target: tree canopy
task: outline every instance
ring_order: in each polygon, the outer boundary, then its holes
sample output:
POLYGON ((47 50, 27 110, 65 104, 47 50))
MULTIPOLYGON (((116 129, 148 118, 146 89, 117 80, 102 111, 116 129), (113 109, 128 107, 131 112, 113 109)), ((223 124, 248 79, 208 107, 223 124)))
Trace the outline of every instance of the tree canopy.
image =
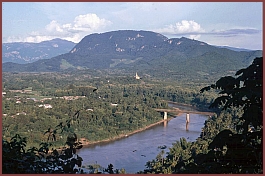
POLYGON ((166 158, 153 160, 146 164, 147 169, 138 173, 201 173, 222 174, 263 173, 263 129, 262 88, 262 74, 263 76, 262 66, 263 58, 259 57, 254 59, 253 63, 248 67, 240 70, 236 72, 235 77, 227 76, 220 78, 216 83, 201 89, 201 93, 213 89, 219 92, 219 95, 210 106, 210 108, 217 107, 221 109, 220 113, 209 118, 206 122, 200 137, 194 143, 183 143, 184 139, 182 139, 174 145, 167 154, 166 158))
POLYGON ((234 107, 243 107, 244 113, 241 118, 243 122, 240 128, 242 128, 246 131, 248 130, 248 126, 251 125, 256 128, 262 128, 262 112, 263 114, 262 105, 262 78, 263 72, 262 67, 263 67, 262 63, 263 57, 258 58, 254 59, 253 63, 249 67, 239 70, 236 74, 236 78, 229 76, 223 77, 219 79, 216 83, 201 89, 201 93, 202 92, 212 89, 216 89, 220 90, 220 96, 212 103, 210 107, 223 106, 223 109, 234 107))

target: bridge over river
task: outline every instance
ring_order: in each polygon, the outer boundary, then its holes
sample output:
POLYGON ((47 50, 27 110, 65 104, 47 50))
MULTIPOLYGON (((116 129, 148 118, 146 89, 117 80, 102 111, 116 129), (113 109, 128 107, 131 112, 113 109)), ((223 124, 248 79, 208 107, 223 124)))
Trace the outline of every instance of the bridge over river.
POLYGON ((174 108, 174 107, 171 109, 153 109, 159 112, 164 112, 164 120, 167 120, 167 113, 171 113, 175 115, 182 114, 182 113, 186 113, 187 115, 186 117, 188 118, 187 120, 189 121, 189 114, 199 114, 211 116, 215 114, 212 112, 208 112, 196 111, 182 110, 178 108, 174 108))

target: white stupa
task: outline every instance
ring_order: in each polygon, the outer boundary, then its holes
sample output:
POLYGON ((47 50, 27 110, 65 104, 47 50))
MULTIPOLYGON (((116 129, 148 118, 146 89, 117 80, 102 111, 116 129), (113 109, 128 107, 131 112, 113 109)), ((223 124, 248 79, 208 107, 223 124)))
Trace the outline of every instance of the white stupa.
POLYGON ((140 78, 137 73, 137 71, 135 77, 136 79, 140 79, 140 78))

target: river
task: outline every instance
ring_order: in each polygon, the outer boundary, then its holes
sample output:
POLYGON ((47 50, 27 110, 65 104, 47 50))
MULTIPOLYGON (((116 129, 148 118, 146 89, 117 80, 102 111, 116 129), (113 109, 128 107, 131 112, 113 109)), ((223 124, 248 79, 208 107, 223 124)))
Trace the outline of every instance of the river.
POLYGON ((207 117, 204 115, 194 114, 190 114, 190 121, 187 132, 186 127, 186 114, 182 114, 171 119, 170 121, 157 125, 146 130, 124 138, 114 141, 106 143, 101 144, 97 144, 83 148, 78 152, 79 156, 83 158, 83 165, 98 164, 105 168, 110 164, 110 163, 114 165, 114 169, 119 169, 124 168, 126 171, 126 173, 135 173, 146 168, 145 166, 146 162, 156 158, 157 154, 162 150, 157 147, 162 146, 167 146, 165 152, 169 151, 168 147, 171 147, 173 143, 183 137, 187 139, 187 141, 195 141, 199 136, 202 128, 207 117))

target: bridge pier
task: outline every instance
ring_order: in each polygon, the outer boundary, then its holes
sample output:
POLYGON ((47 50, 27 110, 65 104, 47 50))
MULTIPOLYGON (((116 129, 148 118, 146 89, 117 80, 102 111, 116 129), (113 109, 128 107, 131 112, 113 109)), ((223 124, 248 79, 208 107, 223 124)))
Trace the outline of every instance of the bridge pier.
POLYGON ((188 131, 188 127, 190 119, 189 113, 187 113, 186 116, 186 131, 188 131))
POLYGON ((167 120, 167 112, 164 112, 164 120, 167 120))
POLYGON ((190 119, 189 113, 187 113, 186 116, 186 123, 189 123, 190 119))

